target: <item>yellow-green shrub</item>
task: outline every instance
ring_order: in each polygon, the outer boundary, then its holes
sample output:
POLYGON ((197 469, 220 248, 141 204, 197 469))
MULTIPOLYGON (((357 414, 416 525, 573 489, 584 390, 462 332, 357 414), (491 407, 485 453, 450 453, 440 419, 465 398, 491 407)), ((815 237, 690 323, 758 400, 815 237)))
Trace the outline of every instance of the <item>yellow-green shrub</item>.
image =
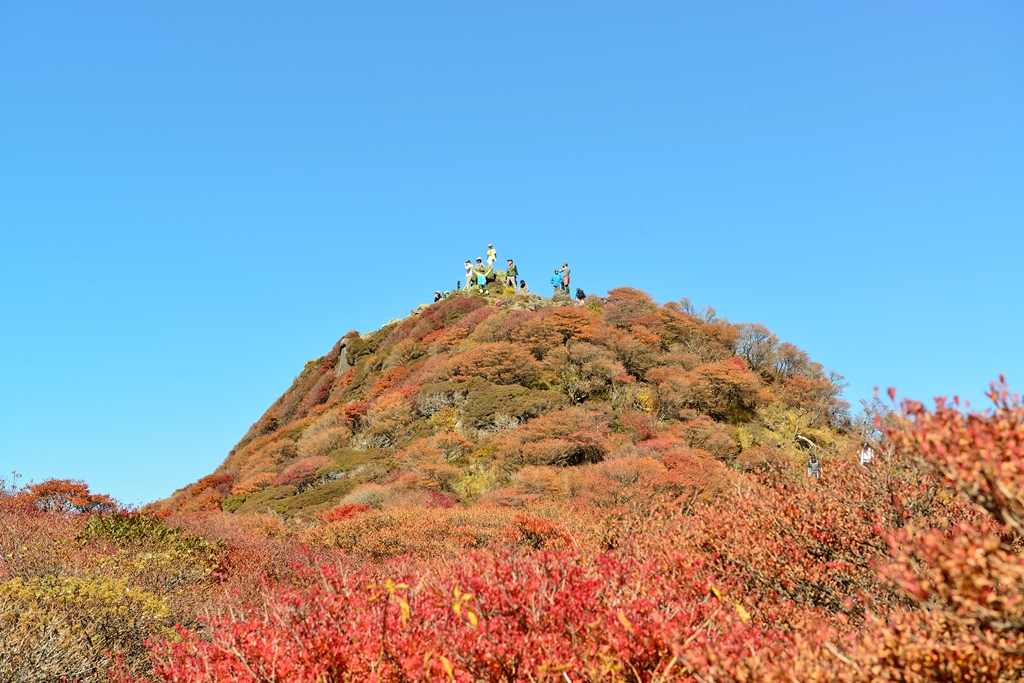
POLYGON ((169 609, 166 599, 127 586, 127 580, 100 577, 88 578, 49 575, 25 580, 19 577, 0 585, 0 680, 14 682, 68 679, 81 681, 102 680, 103 673, 110 664, 107 652, 119 653, 133 670, 145 670, 148 657, 143 643, 147 638, 167 634, 169 609))

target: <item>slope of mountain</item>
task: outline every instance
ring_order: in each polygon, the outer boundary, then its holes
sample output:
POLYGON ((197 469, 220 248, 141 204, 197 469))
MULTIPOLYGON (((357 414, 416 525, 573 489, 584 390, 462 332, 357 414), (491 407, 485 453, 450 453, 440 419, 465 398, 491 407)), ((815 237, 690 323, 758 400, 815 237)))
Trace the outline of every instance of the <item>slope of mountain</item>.
POLYGON ((838 379, 758 324, 733 324, 681 302, 658 305, 640 291, 623 288, 580 305, 534 297, 458 295, 367 335, 347 334, 327 355, 309 363, 290 388, 248 432, 217 471, 143 512, 124 510, 79 482, 56 480, 20 487, 0 481, 0 679, 148 682, 384 680, 517 681, 966 681, 1009 683, 1024 676, 1022 620, 1024 406, 1002 381, 992 386, 993 409, 979 414, 939 400, 933 412, 910 400, 897 413, 872 404, 873 420, 849 420, 838 379), (858 459, 861 437, 877 451, 877 459, 858 459), (807 459, 820 456, 821 477, 808 476, 807 459))
POLYGON ((694 311, 687 300, 659 305, 636 288, 617 288, 603 298, 590 296, 584 305, 527 295, 488 296, 462 292, 364 336, 350 331, 324 356, 308 363, 290 387, 247 432, 216 472, 152 505, 151 510, 191 511, 218 508, 238 514, 269 512, 305 518, 341 504, 380 508, 397 503, 432 507, 489 502, 511 507, 549 495, 572 496, 573 480, 590 466, 622 460, 665 480, 680 452, 715 470, 748 469, 767 458, 790 457, 792 468, 801 466, 807 454, 846 438, 849 420, 838 374, 828 373, 793 344, 782 343, 761 324, 735 324, 716 318, 713 310, 694 311))

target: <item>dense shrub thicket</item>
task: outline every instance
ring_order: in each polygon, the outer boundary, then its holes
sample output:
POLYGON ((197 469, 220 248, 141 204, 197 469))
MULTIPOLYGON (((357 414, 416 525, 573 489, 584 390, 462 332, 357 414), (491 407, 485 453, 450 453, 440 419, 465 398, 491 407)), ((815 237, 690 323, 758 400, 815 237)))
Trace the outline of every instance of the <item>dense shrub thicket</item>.
MULTIPOLYGON (((685 301, 659 305, 638 289, 620 288, 580 305, 513 298, 501 301, 466 294, 450 298, 370 334, 349 333, 325 356, 309 363, 290 388, 249 431, 214 474, 178 492, 151 510, 197 511, 221 509, 241 514, 270 512, 312 518, 331 507, 366 496, 375 509, 427 499, 421 493, 440 489, 467 505, 483 498, 512 502, 533 494, 516 488, 521 467, 563 467, 627 457, 653 440, 695 450, 729 465, 745 452, 767 447, 781 456, 800 459, 812 450, 824 454, 846 438, 851 426, 847 405, 841 399, 841 377, 827 372, 793 344, 782 343, 762 325, 735 325, 707 310, 699 314, 685 301), (374 455, 354 462, 352 450, 374 455)), ((569 493, 562 489, 548 499, 564 501, 569 493)), ((660 461, 666 448, 650 453, 660 461)))
POLYGON ((941 400, 933 412, 912 401, 893 413, 874 405, 854 421, 839 398, 838 379, 759 325, 734 325, 681 303, 659 306, 637 290, 623 289, 583 306, 504 311, 480 298, 456 297, 365 337, 350 333, 326 357, 311 363, 214 473, 144 512, 127 511, 75 481, 0 486, 0 680, 161 681, 631 681, 1015 681, 1024 675, 1024 405, 1000 383, 992 388, 993 409, 974 414, 941 400), (878 457, 863 467, 855 454, 862 438, 871 442, 878 457), (820 480, 806 477, 806 458, 813 452, 824 464, 820 480))

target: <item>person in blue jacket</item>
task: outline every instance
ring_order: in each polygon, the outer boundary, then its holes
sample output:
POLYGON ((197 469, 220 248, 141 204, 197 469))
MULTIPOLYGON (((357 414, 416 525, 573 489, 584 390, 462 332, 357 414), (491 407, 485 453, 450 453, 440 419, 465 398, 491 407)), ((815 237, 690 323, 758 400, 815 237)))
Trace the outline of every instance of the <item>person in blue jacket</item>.
POLYGON ((555 268, 554 274, 550 280, 550 282, 553 287, 555 293, 559 292, 561 289, 562 276, 559 270, 555 268))

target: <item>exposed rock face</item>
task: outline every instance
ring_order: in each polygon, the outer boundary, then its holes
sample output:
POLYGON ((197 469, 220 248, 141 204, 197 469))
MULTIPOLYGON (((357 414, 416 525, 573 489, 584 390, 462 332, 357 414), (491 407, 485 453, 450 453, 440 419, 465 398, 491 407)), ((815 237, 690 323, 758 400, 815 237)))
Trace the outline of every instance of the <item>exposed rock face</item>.
POLYGON ((347 340, 342 338, 339 348, 339 355, 336 367, 336 374, 340 375, 352 367, 348 360, 347 353, 347 340))

